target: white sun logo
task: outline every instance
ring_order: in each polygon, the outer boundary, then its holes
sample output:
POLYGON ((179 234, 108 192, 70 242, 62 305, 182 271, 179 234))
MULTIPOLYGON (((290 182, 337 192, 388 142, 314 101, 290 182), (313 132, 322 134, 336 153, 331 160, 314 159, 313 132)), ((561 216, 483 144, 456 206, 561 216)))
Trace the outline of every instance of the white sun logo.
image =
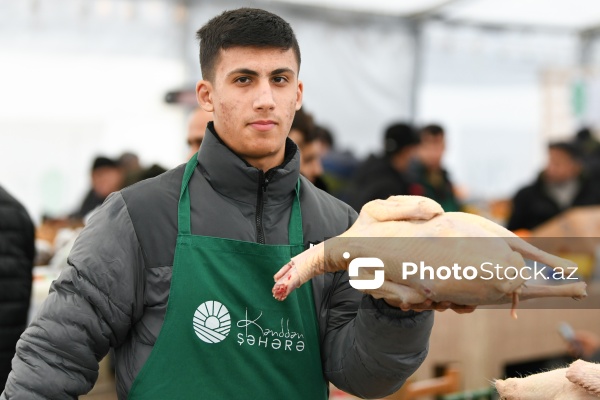
POLYGON ((194 331, 201 340, 207 343, 218 343, 224 340, 229 335, 231 324, 229 310, 221 303, 217 301, 206 301, 199 306, 194 313, 193 322, 194 331))

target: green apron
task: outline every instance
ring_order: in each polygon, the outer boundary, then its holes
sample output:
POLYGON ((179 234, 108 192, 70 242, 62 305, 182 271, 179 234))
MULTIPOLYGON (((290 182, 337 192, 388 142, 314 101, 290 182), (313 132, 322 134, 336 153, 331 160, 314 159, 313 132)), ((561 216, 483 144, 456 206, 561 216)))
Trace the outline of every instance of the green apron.
POLYGON ((283 302, 276 301, 271 294, 274 274, 293 257, 304 250, 298 183, 289 223, 289 245, 267 245, 220 238, 191 235, 190 218, 190 202, 188 184, 197 164, 195 155, 187 164, 183 179, 178 210, 178 234, 167 310, 161 330, 150 356, 135 380, 129 394, 129 399, 274 399, 323 400, 327 398, 327 386, 323 376, 320 356, 318 326, 310 284, 306 284, 294 292, 283 302))

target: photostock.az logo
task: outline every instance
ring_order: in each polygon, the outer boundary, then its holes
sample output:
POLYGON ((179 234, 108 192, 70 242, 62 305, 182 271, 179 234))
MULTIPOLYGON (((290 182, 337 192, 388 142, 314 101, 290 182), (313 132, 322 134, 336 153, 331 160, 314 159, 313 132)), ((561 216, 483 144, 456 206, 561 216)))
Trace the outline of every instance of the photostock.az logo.
MULTIPOLYGON (((383 271, 384 264, 381 259, 373 257, 360 257, 352 260, 348 267, 348 271, 350 278, 349 282, 352 287, 359 290, 371 290, 380 288, 384 281, 384 269, 383 271), (372 272, 374 275, 372 279, 353 279, 359 276, 359 268, 379 268, 372 272)), ((350 258, 350 254, 346 252, 342 255, 346 259, 350 258)))

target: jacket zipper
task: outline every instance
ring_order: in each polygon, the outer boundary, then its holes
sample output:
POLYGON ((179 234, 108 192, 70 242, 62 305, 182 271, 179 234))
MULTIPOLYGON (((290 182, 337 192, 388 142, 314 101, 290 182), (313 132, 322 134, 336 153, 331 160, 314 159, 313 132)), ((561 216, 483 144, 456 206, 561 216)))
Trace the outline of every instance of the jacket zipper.
POLYGON ((269 182, 276 170, 272 169, 264 173, 261 169, 259 172, 259 181, 257 194, 256 217, 255 219, 257 235, 257 243, 261 244, 265 244, 265 239, 263 225, 264 197, 266 193, 269 182))

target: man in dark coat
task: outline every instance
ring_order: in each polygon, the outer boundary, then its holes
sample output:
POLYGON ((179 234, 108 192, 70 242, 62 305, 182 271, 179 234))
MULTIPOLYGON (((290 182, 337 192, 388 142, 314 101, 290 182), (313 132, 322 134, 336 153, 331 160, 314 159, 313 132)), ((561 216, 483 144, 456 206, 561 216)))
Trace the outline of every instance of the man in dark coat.
POLYGON ((509 230, 525 229, 531 230, 571 207, 600 204, 600 191, 583 169, 577 148, 568 142, 550 143, 548 164, 533 183, 519 190, 513 199, 513 210, 507 226, 509 230))
POLYGON ((416 149, 419 140, 412 126, 404 123, 395 123, 387 127, 384 138, 384 155, 372 155, 358 167, 353 180, 351 193, 348 202, 357 212, 368 202, 377 199, 386 199, 390 196, 416 194, 411 192, 411 184, 407 175, 410 162, 416 149))
POLYGON ((11 370, 11 361, 15 352, 15 346, 21 334, 26 328, 32 283, 32 271, 34 256, 34 226, 28 214, 22 205, 0 186, 0 339, 0 390, 4 388, 8 375, 11 370))

